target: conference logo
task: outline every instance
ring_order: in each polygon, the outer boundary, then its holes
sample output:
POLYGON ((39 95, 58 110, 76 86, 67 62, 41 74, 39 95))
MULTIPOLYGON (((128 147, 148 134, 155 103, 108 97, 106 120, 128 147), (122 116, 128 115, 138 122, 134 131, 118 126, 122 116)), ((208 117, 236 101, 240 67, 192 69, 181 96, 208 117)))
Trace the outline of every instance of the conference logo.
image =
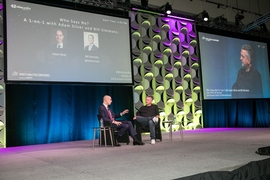
POLYGON ((12 74, 12 76, 18 76, 19 73, 17 71, 13 71, 12 74))
POLYGON ((208 41, 206 42, 211 42, 211 41, 215 42, 219 42, 219 40, 218 39, 208 38, 204 36, 203 35, 202 40, 208 41))
POLYGON ((21 5, 11 4, 11 8, 16 9, 21 9, 25 11, 27 11, 31 10, 31 8, 27 6, 28 7, 19 6, 21 5))

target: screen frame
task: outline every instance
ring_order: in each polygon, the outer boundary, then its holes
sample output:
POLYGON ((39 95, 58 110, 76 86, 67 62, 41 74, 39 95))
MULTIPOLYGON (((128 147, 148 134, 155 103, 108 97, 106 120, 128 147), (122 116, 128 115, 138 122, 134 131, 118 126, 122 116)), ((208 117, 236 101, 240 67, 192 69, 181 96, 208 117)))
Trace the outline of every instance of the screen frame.
POLYGON ((201 63, 202 63, 201 55, 201 51, 200 42, 199 33, 206 33, 210 34, 215 35, 232 38, 243 40, 247 40, 252 41, 265 43, 267 44, 268 62, 268 67, 269 77, 270 75, 270 60, 269 62, 270 54, 270 44, 269 39, 268 39, 264 37, 254 36, 247 33, 239 32, 235 32, 229 31, 213 28, 197 25, 196 28, 196 32, 198 44, 198 51, 200 67, 199 68, 199 72, 200 76, 202 100, 205 101, 217 101, 244 100, 248 100, 246 99, 253 100, 269 100, 270 98, 270 97, 256 98, 223 98, 225 99, 219 98, 212 98, 214 99, 205 98, 204 91, 205 90, 204 88, 203 75, 201 63))
POLYGON ((131 78, 131 82, 129 83, 125 82, 125 83, 104 82, 100 82, 68 81, 44 81, 38 80, 38 81, 16 80, 9 80, 7 76, 8 76, 8 71, 7 66, 8 68, 7 49, 7 20, 6 1, 8 0, 4 0, 3 3, 3 26, 4 24, 3 30, 4 38, 3 36, 4 44, 4 69, 5 67, 4 76, 4 82, 7 84, 77 84, 100 85, 117 85, 115 86, 122 85, 133 86, 134 84, 132 52, 132 45, 131 26, 131 22, 128 11, 124 11, 120 10, 107 8, 88 5, 77 3, 65 1, 55 0, 47 0, 46 2, 42 2, 34 0, 14 0, 16 1, 30 3, 44 6, 45 7, 52 7, 70 10, 72 11, 76 11, 90 13, 107 16, 108 17, 115 17, 125 19, 128 21, 128 26, 129 26, 128 30, 129 38, 130 64, 131 78))

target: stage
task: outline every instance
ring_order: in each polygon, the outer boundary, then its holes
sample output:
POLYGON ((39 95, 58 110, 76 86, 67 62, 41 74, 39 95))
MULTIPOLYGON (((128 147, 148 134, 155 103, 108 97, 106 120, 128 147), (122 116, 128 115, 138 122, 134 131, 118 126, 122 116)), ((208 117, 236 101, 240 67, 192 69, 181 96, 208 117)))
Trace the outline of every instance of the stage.
POLYGON ((185 130, 183 139, 182 140, 179 131, 173 133, 173 137, 172 142, 169 138, 169 133, 163 133, 163 142, 157 141, 155 145, 150 144, 149 134, 142 135, 145 146, 133 146, 132 142, 128 145, 124 144, 120 147, 98 147, 98 139, 94 149, 92 146, 92 140, 27 146, 16 147, 0 149, 0 180, 28 180, 32 179, 35 180, 52 179, 57 180, 92 179, 97 180, 112 179, 128 179, 133 180, 142 179, 153 179, 157 180, 174 179, 212 171, 232 171, 244 166, 253 161, 267 160, 270 156, 262 156, 254 153, 259 147, 270 146, 270 128, 206 128, 197 130, 185 130))

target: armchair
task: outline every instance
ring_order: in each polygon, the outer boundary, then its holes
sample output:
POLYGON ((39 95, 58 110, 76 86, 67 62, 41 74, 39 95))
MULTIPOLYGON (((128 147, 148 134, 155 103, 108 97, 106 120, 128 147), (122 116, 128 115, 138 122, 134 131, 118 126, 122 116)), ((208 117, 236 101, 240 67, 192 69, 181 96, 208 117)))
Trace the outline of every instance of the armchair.
MULTIPOLYGON (((137 134, 137 139, 140 141, 142 141, 142 137, 141 134, 145 132, 150 132, 149 126, 142 126, 139 122, 135 120, 135 127, 137 134)), ((160 123, 160 117, 158 121, 158 122, 155 126, 155 135, 156 139, 160 139, 158 140, 162 141, 162 137, 160 123)))

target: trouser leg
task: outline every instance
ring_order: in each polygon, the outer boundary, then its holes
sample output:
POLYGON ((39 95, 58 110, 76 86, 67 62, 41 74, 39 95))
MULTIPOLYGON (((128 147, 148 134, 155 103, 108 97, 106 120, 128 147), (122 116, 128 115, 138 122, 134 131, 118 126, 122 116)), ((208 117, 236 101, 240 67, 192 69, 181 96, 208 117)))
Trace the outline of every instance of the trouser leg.
POLYGON ((122 121, 122 123, 124 123, 128 125, 129 134, 133 139, 134 141, 138 141, 136 135, 137 133, 134 128, 131 122, 129 121, 122 121))
POLYGON ((113 123, 113 127, 118 129, 119 130, 118 135, 119 136, 123 136, 125 132, 129 127, 130 126, 126 123, 123 123, 119 125, 118 126, 114 124, 113 123))
POLYGON ((151 119, 153 118, 149 119, 148 124, 149 122, 150 135, 151 139, 155 139, 155 124, 153 120, 151 119))
POLYGON ((153 117, 147 117, 137 116, 136 119, 139 123, 140 125, 144 126, 148 126, 150 130, 150 137, 151 139, 155 139, 155 127, 156 123, 154 123, 153 119, 152 121, 153 117))

